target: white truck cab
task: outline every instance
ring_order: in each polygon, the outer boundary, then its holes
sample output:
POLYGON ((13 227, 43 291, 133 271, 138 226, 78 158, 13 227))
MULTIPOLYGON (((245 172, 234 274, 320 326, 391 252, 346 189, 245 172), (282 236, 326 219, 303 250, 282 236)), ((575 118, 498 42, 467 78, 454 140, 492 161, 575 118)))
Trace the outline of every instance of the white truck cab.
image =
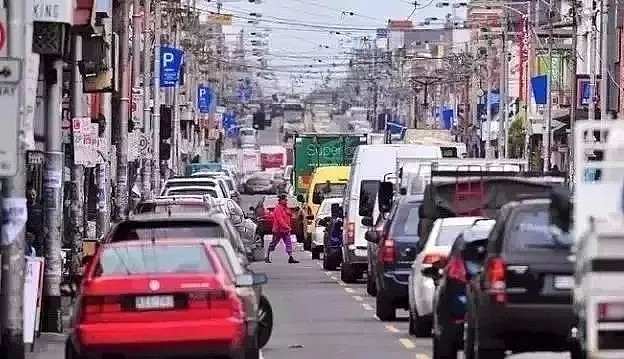
POLYGON ((577 337, 587 359, 624 358, 624 276, 624 121, 584 121, 577 123, 575 131, 576 177, 574 184, 574 200, 573 217, 575 241, 575 288, 574 292, 575 308, 579 317, 579 326, 572 334, 577 337))

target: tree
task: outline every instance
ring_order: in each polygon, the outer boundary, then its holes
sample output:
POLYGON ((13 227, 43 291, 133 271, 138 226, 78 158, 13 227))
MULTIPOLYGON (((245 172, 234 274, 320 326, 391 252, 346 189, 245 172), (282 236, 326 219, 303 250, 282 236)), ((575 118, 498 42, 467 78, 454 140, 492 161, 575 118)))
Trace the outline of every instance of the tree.
POLYGON ((510 158, 522 158, 524 154, 525 147, 526 131, 526 118, 525 114, 518 114, 515 119, 511 123, 509 129, 508 143, 509 149, 509 154, 510 158))

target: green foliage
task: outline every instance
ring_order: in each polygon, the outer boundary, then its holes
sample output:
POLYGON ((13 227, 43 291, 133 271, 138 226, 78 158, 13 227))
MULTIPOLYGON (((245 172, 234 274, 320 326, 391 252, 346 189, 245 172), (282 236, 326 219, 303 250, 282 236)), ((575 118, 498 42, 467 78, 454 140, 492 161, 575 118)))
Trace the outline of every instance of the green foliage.
POLYGON ((509 129, 509 135, 508 140, 509 152, 510 158, 522 158, 524 153, 525 146, 526 128, 526 122, 524 114, 518 114, 515 119, 511 123, 509 129))

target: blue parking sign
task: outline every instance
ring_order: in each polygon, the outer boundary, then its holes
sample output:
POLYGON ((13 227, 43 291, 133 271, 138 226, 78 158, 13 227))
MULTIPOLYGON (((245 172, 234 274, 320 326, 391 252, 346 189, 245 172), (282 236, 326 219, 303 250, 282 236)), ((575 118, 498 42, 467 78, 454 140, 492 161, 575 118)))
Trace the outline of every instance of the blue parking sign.
POLYGON ((199 85, 197 92, 197 105, 199 112, 203 114, 210 113, 214 97, 214 92, 209 86, 205 85, 199 85))
POLYGON ((160 50, 160 87, 174 87, 178 85, 180 80, 180 74, 183 62, 184 50, 166 46, 162 46, 160 50))

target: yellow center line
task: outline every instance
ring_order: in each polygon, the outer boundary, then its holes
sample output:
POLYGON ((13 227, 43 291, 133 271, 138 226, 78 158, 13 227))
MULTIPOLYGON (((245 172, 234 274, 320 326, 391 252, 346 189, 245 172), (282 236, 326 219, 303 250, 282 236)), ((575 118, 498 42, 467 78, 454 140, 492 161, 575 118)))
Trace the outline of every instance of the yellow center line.
POLYGON ((387 330, 393 333, 399 333, 399 331, 395 326, 391 325, 387 325, 385 326, 387 330))
POLYGON ((409 339, 405 338, 401 338, 400 340, 399 338, 400 343, 407 349, 413 349, 415 348, 415 344, 409 339))
POLYGON ((360 302, 364 300, 363 299, 361 296, 354 295, 353 297, 356 301, 360 302))

